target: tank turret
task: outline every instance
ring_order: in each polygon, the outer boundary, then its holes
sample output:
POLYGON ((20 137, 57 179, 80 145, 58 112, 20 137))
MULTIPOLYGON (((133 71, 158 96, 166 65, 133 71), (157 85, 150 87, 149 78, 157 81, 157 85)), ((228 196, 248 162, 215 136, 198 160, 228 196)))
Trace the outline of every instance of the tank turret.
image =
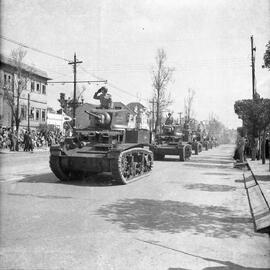
POLYGON ((104 112, 96 113, 90 112, 86 110, 85 109, 85 113, 86 113, 90 116, 94 117, 96 121, 96 125, 101 128, 108 129, 110 129, 111 119, 112 121, 110 114, 108 112, 104 112))

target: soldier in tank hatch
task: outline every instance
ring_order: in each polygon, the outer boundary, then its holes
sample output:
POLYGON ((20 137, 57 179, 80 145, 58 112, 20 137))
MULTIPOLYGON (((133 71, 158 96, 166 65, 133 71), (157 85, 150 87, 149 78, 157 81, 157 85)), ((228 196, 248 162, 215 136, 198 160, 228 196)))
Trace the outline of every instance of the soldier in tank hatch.
POLYGON ((168 113, 168 115, 165 122, 165 125, 172 125, 174 120, 173 119, 172 115, 170 114, 172 113, 168 113))
POLYGON ((96 99, 100 100, 100 102, 101 108, 106 109, 108 109, 112 107, 112 101, 111 96, 112 95, 108 94, 108 89, 106 87, 102 87, 94 94, 93 98, 96 99))

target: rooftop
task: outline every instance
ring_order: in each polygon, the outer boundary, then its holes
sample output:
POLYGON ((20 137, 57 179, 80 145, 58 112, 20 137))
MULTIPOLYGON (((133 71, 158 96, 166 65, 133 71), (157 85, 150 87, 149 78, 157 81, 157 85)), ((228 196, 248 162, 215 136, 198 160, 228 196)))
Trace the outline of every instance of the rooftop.
MULTIPOLYGON (((48 80, 51 80, 51 78, 49 78, 46 72, 35 67, 22 63, 22 69, 25 71, 29 72, 38 76, 44 78, 48 80)), ((8 65, 12 67, 16 67, 12 59, 8 57, 1 54, 0 55, 0 61, 1 65, 4 64, 8 65)))

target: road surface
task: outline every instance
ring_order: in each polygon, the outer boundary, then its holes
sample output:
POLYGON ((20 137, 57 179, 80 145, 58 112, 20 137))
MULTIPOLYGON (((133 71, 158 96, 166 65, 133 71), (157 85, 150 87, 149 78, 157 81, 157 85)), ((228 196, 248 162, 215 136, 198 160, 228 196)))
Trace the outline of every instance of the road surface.
POLYGON ((75 181, 68 183, 60 183, 51 172, 48 165, 48 152, 4 154, 0 154, 1 170, 0 174, 1 190, 1 230, 0 269, 88 269, 113 269, 117 270, 136 269, 160 269, 164 270, 197 269, 270 269, 270 237, 254 232, 243 182, 242 171, 233 168, 232 145, 223 145, 208 151, 204 151, 187 162, 180 162, 173 156, 167 158, 163 161, 156 161, 151 176, 128 185, 116 185, 109 175, 103 175, 84 181, 75 181))

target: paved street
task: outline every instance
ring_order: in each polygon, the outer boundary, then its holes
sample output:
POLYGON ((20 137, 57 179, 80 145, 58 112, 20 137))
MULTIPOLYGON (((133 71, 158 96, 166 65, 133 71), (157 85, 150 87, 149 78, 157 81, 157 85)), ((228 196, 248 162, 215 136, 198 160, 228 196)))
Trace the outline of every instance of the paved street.
POLYGON ((1 186, 1 269, 113 269, 117 270, 136 269, 160 269, 164 270, 205 269, 270 269, 270 238, 266 235, 254 233, 241 170, 233 169, 232 153, 234 145, 223 145, 208 151, 204 151, 187 162, 180 162, 172 156, 162 161, 156 161, 151 176, 125 186, 115 185, 109 175, 100 175, 94 179, 64 183, 59 182, 50 171, 48 164, 48 152, 0 154, 1 170, 0 176, 1 186))

